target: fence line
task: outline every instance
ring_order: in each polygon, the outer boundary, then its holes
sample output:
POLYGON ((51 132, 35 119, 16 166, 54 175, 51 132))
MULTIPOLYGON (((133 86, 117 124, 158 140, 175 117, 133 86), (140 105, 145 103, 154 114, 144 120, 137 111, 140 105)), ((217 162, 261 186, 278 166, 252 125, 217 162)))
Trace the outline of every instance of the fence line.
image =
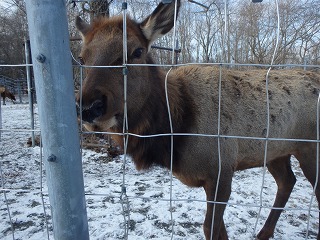
MULTIPOLYGON (((269 108, 268 85, 268 78, 271 68, 279 67, 278 65, 274 65, 272 60, 270 65, 265 64, 257 66, 269 67, 266 77, 266 88, 267 110, 267 132, 265 138, 251 138, 256 140, 258 139, 265 140, 264 168, 262 179, 262 184, 260 194, 260 203, 258 206, 259 210, 258 214, 253 232, 256 232, 256 228, 259 221, 260 216, 262 207, 264 208, 262 200, 263 187, 265 182, 266 165, 268 142, 271 138, 269 137, 270 117, 269 108)), ((165 91, 167 103, 169 118, 171 133, 166 135, 171 137, 171 138, 170 177, 170 196, 169 200, 170 205, 169 209, 172 209, 172 201, 176 201, 172 197, 172 180, 173 148, 174 145, 173 140, 173 136, 178 134, 174 134, 173 131, 170 112, 170 105, 168 100, 167 83, 167 77, 172 68, 173 67, 189 65, 191 64, 179 64, 175 65, 173 59, 171 65, 160 65, 163 67, 170 67, 166 74, 165 83, 165 91)), ((212 137, 217 137, 218 141, 219 163, 218 181, 219 181, 221 172, 221 162, 220 151, 219 147, 220 145, 219 141, 221 137, 231 137, 229 136, 220 136, 220 118, 221 86, 221 80, 222 76, 221 72, 221 68, 223 65, 234 66, 238 65, 241 66, 251 66, 254 64, 231 64, 227 63, 225 64, 218 63, 214 64, 203 64, 206 65, 217 65, 220 67, 219 88, 219 95, 218 128, 218 134, 212 137)), ((163 136, 167 134, 158 134, 147 136, 142 136, 134 134, 128 133, 126 106, 127 102, 126 96, 127 92, 126 88, 127 84, 127 76, 128 75, 124 74, 124 119, 124 129, 121 135, 124 137, 124 153, 126 157, 127 140, 129 135, 140 137, 152 137, 163 136)), ((127 40, 125 28, 125 19, 126 14, 124 9, 123 19, 124 18, 123 36, 124 56, 123 58, 124 60, 123 66, 118 66, 126 69, 127 66, 141 66, 143 65, 137 64, 127 64, 127 40)), ((174 222, 172 214, 172 211, 170 211, 171 217, 171 230, 172 232, 171 239, 173 239, 174 233, 174 222)), ((159 64, 144 64, 143 66, 159 66, 159 64)), ((218 188, 216 188, 215 197, 213 203, 217 203, 216 200, 218 188)), ((123 172, 123 185, 125 185, 125 169, 123 172)), ((127 240, 128 236, 127 228, 126 228, 124 236, 127 240)), ((278 15, 278 37, 279 35, 279 11, 277 11, 278 15)), ((105 66, 91 66, 94 68, 105 68, 105 66)), ((277 48, 276 47, 273 55, 273 59, 274 59, 276 52, 277 48)), ((175 30, 174 32, 173 43, 175 42, 175 30)), ((125 218, 125 226, 127 226, 127 219, 125 218)), ((213 220, 211 227, 213 231, 213 222, 213 220)), ((81 67, 91 67, 85 65, 81 67)), ((189 136, 195 134, 185 134, 189 136)), ((308 235, 308 231, 306 234, 306 240, 308 235)), ((209 135, 203 134, 202 136, 207 136, 209 135)), ((126 160, 124 160, 124 165, 126 164, 126 160)), ((215 207, 212 212, 215 213, 215 207)), ((279 40, 277 37, 277 41, 276 46, 279 40)), ((288 65, 282 65, 286 67, 290 65, 288 65)), ((311 140, 317 142, 319 140, 311 140)), ((307 218, 310 219, 310 214, 307 218)), ((175 21, 174 23, 174 30, 175 28, 175 21)), ((221 204, 227 204, 226 202, 221 204)), ((200 136, 200 134, 196 135, 200 136)), ((212 230, 211 234, 213 234, 212 230)), ((211 235, 211 239, 213 236, 211 235)), ((277 6, 278 8, 278 1, 277 6)))

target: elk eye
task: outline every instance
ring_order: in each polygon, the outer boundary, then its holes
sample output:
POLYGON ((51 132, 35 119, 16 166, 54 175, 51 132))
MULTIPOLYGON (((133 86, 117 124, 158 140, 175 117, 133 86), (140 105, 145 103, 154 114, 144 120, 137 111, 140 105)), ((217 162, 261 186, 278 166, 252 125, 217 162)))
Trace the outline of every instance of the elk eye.
POLYGON ((137 50, 136 48, 132 54, 132 57, 135 58, 140 58, 143 52, 143 48, 137 48, 137 50))

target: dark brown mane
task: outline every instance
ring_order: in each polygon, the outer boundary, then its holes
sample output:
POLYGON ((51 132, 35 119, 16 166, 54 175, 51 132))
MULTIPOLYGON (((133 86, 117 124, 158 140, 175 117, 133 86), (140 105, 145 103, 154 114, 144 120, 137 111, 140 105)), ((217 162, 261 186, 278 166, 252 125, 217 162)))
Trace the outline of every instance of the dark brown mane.
MULTIPOLYGON (((149 67, 150 75, 150 79, 152 79, 153 89, 153 93, 144 106, 142 106, 140 114, 134 115, 128 115, 129 123, 129 133, 132 133, 140 135, 147 135, 166 134, 171 133, 167 104, 165 94, 165 76, 158 67, 149 67)), ((159 165, 163 167, 170 168, 171 136, 141 137, 130 136, 128 142, 128 147, 127 151, 132 157, 138 170, 147 169, 154 165, 159 165)), ((174 133, 187 133, 187 129, 190 129, 193 122, 193 117, 194 113, 192 108, 193 104, 188 92, 184 85, 179 84, 179 79, 177 79, 173 88, 168 87, 176 92, 169 92, 170 103, 177 107, 174 107, 171 114, 174 133)), ((178 170, 179 160, 179 146, 183 146, 183 138, 175 136, 174 139, 174 157, 173 168, 178 170)), ((113 131, 122 133, 123 125, 120 125, 113 131)), ((117 136, 117 142, 121 142, 123 147, 123 141, 122 136, 117 136)), ((124 123, 123 116, 118 116, 118 122, 124 123)), ((148 64, 153 64, 153 61, 149 55, 148 60, 148 64)), ((172 81, 167 84, 172 85, 172 81)))

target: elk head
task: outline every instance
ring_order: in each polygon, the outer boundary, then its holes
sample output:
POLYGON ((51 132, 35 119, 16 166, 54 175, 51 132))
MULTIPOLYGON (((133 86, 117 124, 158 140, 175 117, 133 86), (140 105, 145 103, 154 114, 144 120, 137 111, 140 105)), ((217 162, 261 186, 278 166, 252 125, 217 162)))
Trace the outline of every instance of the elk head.
MULTIPOLYGON (((76 27, 80 31, 83 41, 81 53, 79 57, 82 63, 86 65, 86 77, 83 82, 82 97, 77 96, 78 106, 82 105, 82 118, 87 129, 93 131, 105 131, 110 129, 121 128, 123 119, 124 109, 124 90, 123 62, 123 17, 101 18, 96 20, 90 25, 85 22, 79 17, 76 18, 76 27), (107 67, 96 67, 98 66, 109 66, 107 67), (82 102, 80 105, 80 98, 82 102)), ((152 60, 148 53, 151 45, 153 41, 170 31, 174 23, 175 10, 179 8, 180 1, 177 1, 177 8, 175 6, 175 1, 169 4, 160 3, 150 16, 149 16, 139 24, 129 18, 126 19, 127 39, 127 64, 141 64, 152 63, 152 60)), ((130 66, 125 70, 128 70, 127 90, 128 114, 132 116, 138 116, 148 102, 148 97, 154 94, 153 92, 159 77, 159 72, 156 68, 141 66, 130 66)))

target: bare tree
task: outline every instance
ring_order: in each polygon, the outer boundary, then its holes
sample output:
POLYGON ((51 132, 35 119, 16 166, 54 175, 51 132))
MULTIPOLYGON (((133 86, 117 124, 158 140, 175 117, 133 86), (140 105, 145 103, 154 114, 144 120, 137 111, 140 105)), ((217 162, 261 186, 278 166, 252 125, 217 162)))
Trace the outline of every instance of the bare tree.
MULTIPOLYGON (((0 64, 21 64, 25 62, 24 49, 24 38, 28 36, 26 15, 23 1, 7 1, 6 3, 0 6, 0 64)), ((25 76, 24 67, 13 68, 4 67, 0 69, 0 75, 4 75, 15 79, 18 78, 22 78, 25 76)))
MULTIPOLYGON (((313 1, 284 0, 279 3, 280 21, 279 45, 275 57, 275 64, 297 63, 301 63, 307 54, 312 55, 313 50, 317 51, 320 29, 318 13, 320 10, 320 5, 313 1)), ((274 3, 262 4, 252 4, 248 2, 243 2, 238 5, 239 11, 238 19, 233 19, 234 22, 232 31, 237 38, 232 40, 237 42, 239 50, 236 53, 238 63, 239 62, 266 63, 270 63, 272 55, 274 51, 277 37, 277 18, 276 7, 274 3)))

